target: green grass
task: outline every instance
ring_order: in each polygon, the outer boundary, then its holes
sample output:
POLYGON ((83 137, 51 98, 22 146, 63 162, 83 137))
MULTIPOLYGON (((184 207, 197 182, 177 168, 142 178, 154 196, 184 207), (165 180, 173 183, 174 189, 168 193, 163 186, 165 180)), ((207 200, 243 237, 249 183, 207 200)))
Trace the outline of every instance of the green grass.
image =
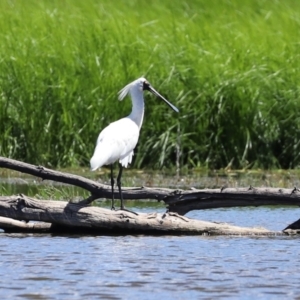
POLYGON ((88 166, 98 134, 107 124, 130 113, 131 104, 128 98, 122 102, 117 101, 117 92, 129 82, 143 75, 150 81, 152 85, 180 109, 180 114, 176 114, 152 96, 146 94, 146 113, 133 167, 161 168, 192 167, 224 168, 229 165, 235 168, 297 168, 300 164, 299 70, 300 66, 300 1, 227 0, 151 1, 142 0, 114 1, 46 0, 10 1, 0 1, 0 155, 51 167, 88 166))

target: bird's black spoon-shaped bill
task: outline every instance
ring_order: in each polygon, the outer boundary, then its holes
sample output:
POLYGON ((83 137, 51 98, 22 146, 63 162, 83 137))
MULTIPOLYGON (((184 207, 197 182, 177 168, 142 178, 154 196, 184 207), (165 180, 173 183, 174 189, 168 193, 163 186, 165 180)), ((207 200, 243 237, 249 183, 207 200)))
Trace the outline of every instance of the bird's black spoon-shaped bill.
POLYGON ((160 98, 167 104, 176 112, 178 113, 179 111, 177 107, 176 107, 167 100, 161 95, 151 86, 150 87, 149 85, 148 90, 155 95, 160 98))

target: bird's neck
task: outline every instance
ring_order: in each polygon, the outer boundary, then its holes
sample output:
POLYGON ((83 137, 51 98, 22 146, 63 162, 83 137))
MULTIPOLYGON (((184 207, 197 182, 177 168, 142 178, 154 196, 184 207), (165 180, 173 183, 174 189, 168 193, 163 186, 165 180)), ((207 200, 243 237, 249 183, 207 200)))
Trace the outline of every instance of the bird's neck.
POLYGON ((141 127, 143 122, 144 112, 144 102, 143 93, 139 91, 131 91, 132 106, 132 110, 129 116, 128 117, 134 121, 137 125, 140 129, 141 127))

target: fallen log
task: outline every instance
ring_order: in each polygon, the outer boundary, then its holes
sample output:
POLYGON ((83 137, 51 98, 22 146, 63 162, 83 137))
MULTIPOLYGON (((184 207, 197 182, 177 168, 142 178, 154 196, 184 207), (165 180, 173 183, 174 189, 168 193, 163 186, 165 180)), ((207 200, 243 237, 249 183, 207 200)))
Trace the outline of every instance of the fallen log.
MULTIPOLYGON (((253 188, 228 188, 196 190, 174 190, 163 188, 148 188, 144 187, 132 188, 124 188, 123 193, 124 199, 155 199, 159 201, 164 201, 167 206, 167 212, 163 214, 135 214, 125 211, 113 211, 102 208, 89 206, 92 201, 103 198, 111 198, 112 194, 110 186, 76 175, 49 169, 6 158, 0 156, 0 167, 18 171, 36 176, 45 180, 51 180, 80 187, 89 191, 91 196, 76 203, 68 203, 60 201, 38 200, 21 195, 8 197, 0 195, 0 215, 8 219, 0 219, 0 227, 8 231, 31 231, 36 232, 73 231, 84 230, 107 233, 129 234, 133 233, 178 234, 212 234, 267 235, 284 234, 263 229, 238 227, 226 224, 199 221, 183 217, 183 215, 192 210, 225 207, 271 205, 300 205, 300 194, 299 189, 253 188), (19 220, 44 222, 36 224, 21 222, 19 220)), ((119 198, 119 193, 114 193, 115 198, 119 198)), ((289 229, 284 233, 289 234, 289 229)))
POLYGON ((262 236, 271 235, 280 235, 284 234, 280 232, 274 232, 261 228, 245 228, 222 223, 209 222, 190 219, 171 212, 167 213, 152 213, 148 214, 144 213, 135 214, 127 211, 113 211, 104 208, 89 206, 84 206, 77 204, 59 201, 39 200, 27 197, 23 195, 18 196, 0 197, 0 215, 6 217, 6 225, 2 220, 1 227, 6 231, 49 232, 83 232, 107 234, 155 234, 164 235, 169 234, 177 235, 181 234, 190 235, 258 235, 262 236), (34 225, 40 223, 27 223, 27 229, 25 223, 21 222, 13 224, 14 220, 41 221, 41 225, 34 225), (55 223, 55 226, 50 225, 55 223))

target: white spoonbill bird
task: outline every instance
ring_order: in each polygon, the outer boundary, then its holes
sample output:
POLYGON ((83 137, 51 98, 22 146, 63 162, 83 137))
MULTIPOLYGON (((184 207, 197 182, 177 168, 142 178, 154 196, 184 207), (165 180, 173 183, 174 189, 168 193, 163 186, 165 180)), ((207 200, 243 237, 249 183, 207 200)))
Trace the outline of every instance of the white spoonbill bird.
POLYGON ((102 130, 98 137, 93 155, 90 162, 92 172, 104 165, 111 165, 111 177, 112 199, 112 205, 111 209, 115 211, 114 202, 114 188, 113 167, 113 163, 119 160, 120 166, 119 173, 117 177, 117 186, 118 186, 121 203, 121 210, 125 210, 123 202, 123 197, 121 187, 121 179, 123 167, 127 168, 129 163, 131 163, 134 152, 133 151, 138 141, 139 135, 143 120, 144 114, 144 102, 143 91, 148 90, 169 105, 174 111, 179 112, 177 108, 156 91, 145 78, 140 78, 125 86, 119 93, 119 101, 123 100, 126 95, 130 94, 132 101, 132 111, 128 116, 112 123, 102 130))

